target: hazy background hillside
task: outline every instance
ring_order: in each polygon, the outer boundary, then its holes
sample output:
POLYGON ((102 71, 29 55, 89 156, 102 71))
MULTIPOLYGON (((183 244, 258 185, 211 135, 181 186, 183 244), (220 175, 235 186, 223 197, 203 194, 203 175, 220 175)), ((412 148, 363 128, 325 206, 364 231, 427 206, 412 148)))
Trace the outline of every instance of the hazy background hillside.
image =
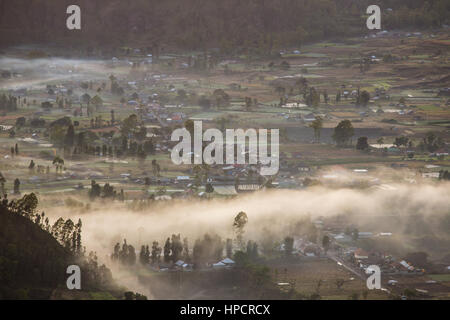
POLYGON ((450 2, 443 0, 383 0, 379 1, 357 0, 251 0, 247 1, 233 0, 171 0, 161 1, 155 0, 111 1, 91 0, 80 0, 75 2, 82 8, 82 31, 70 31, 66 29, 66 8, 75 1, 63 0, 59 1, 41 0, 0 0, 0 41, 3 46, 34 43, 61 44, 68 46, 103 46, 114 47, 133 44, 152 51, 164 48, 192 49, 219 48, 224 52, 255 48, 265 52, 285 46, 300 46, 303 42, 366 33, 365 20, 365 12, 368 5, 379 4, 383 11, 383 28, 427 28, 440 27, 448 21, 450 2))

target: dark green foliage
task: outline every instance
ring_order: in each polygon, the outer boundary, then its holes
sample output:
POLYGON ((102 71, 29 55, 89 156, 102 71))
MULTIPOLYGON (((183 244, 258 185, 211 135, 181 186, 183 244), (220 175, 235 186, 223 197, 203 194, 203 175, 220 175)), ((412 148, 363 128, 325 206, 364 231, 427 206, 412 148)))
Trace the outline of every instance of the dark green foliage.
POLYGON ((163 251, 164 256, 164 260, 166 263, 171 261, 171 245, 170 238, 167 238, 167 239, 164 246, 164 253, 163 251))
POLYGON ((258 249, 258 245, 256 242, 249 240, 247 243, 247 248, 246 252, 249 258, 249 259, 254 260, 258 259, 259 255, 258 249))
POLYGON ((314 87, 310 87, 309 94, 305 94, 305 100, 307 105, 313 107, 318 107, 320 102, 320 96, 319 94, 314 87))
POLYGON ((155 149, 153 142, 150 140, 148 140, 144 142, 143 146, 143 150, 146 154, 150 154, 154 153, 155 149))
POLYGON ((425 252, 414 252, 407 254, 405 258, 403 259, 410 263, 415 267, 423 268, 427 268, 428 266, 428 254, 425 252))
POLYGON ((270 270, 267 266, 254 263, 252 258, 246 253, 241 251, 237 251, 234 256, 234 260, 236 263, 236 269, 234 272, 236 278, 239 282, 240 286, 249 288, 254 289, 259 289, 263 287, 268 288, 274 279, 271 279, 270 270))
POLYGON ((158 242, 156 241, 154 241, 152 245, 151 258, 151 260, 152 264, 156 264, 160 262, 160 257, 162 249, 159 246, 158 242))
POLYGON ((73 147, 74 145, 75 137, 75 133, 74 126, 71 124, 70 124, 67 130, 66 136, 65 139, 65 145, 68 147, 73 147))
MULTIPOLYGON (((41 227, 25 216, 14 213, 10 210, 9 205, 0 204, 0 298, 17 298, 17 293, 19 288, 44 288, 49 289, 54 288, 59 285, 65 283, 65 272, 68 265, 72 263, 74 259, 71 255, 69 251, 64 248, 47 232, 41 229, 41 227)), ((50 292, 46 290, 45 294, 42 298, 48 298, 50 292)), ((23 298, 33 298, 28 295, 23 298)))
POLYGON ((178 260, 182 258, 181 254, 183 250, 183 245, 181 241, 181 237, 179 233, 178 235, 173 234, 171 240, 172 238, 171 245, 171 261, 174 263, 178 261, 178 260))
POLYGON ((14 181, 14 194, 20 194, 20 181, 17 177, 14 181))
POLYGON ((369 147, 368 141, 367 137, 359 137, 357 141, 356 148, 358 150, 363 150, 363 151, 368 149, 369 147))
POLYGON ((409 140, 410 139, 404 136, 400 136, 402 137, 396 137, 394 141, 394 145, 398 146, 396 147, 404 146, 406 147, 408 143, 409 140))
POLYGON ((13 111, 17 110, 18 103, 18 99, 16 97, 9 95, 2 94, 1 96, 0 94, 0 110, 7 111, 13 111))
POLYGON ((101 193, 101 189, 100 185, 95 182, 95 180, 92 180, 91 183, 91 190, 89 192, 89 196, 91 200, 93 200, 98 197, 99 197, 101 193))
POLYGON ((450 180, 450 172, 447 170, 441 170, 439 173, 439 179, 442 180, 450 180))
POLYGON ((426 150, 430 152, 434 152, 436 151, 444 145, 444 143, 443 138, 439 136, 433 132, 429 132, 423 140, 423 144, 426 150))
POLYGON ((50 123, 50 127, 58 126, 65 127, 69 127, 72 123, 72 121, 70 117, 65 116, 65 117, 60 118, 50 123))
POLYGON ((334 140, 338 146, 343 146, 347 145, 351 138, 353 137, 354 133, 354 129, 352 123, 348 120, 343 120, 336 126, 334 130, 333 137, 334 140))
POLYGON ((38 201, 34 194, 29 194, 17 200, 9 201, 4 197, 0 204, 0 299, 47 299, 56 287, 65 287, 67 277, 66 270, 69 265, 76 264, 80 266, 83 276, 83 290, 106 288, 112 284, 112 274, 104 265, 98 266, 96 254, 92 253, 85 257, 81 242, 81 219, 76 225, 70 220, 58 219, 51 227, 45 213, 40 214, 36 212, 38 201))
POLYGON ((113 186, 112 186, 108 183, 106 183, 103 187, 103 189, 95 180, 91 180, 91 188, 88 193, 89 196, 91 200, 94 200, 99 197, 104 198, 118 199, 121 200, 123 196, 122 192, 118 195, 113 186))
POLYGON ((138 293, 133 293, 132 291, 128 291, 124 293, 124 299, 127 300, 147 300, 147 297, 138 293))
POLYGON ((219 261, 223 258, 223 252, 224 246, 221 238, 216 235, 212 235, 206 234, 202 239, 197 239, 194 245, 193 250, 193 263, 196 268, 200 268, 206 264, 219 261))
POLYGON ((46 121, 43 119, 35 118, 30 120, 30 126, 33 127, 45 127, 46 121))
POLYGON ((369 102, 370 98, 370 94, 366 91, 362 91, 359 98, 359 104, 365 107, 369 102))
MULTIPOLYGON (((121 247, 119 243, 116 243, 113 254, 111 256, 111 260, 120 262, 123 265, 131 265, 131 266, 136 264, 136 254, 135 249, 132 245, 128 245, 126 240, 125 238, 121 247)), ((144 248, 144 252, 141 251, 140 256, 140 262, 146 261, 146 255, 145 246, 144 248)))
POLYGON ((326 252, 329 248, 330 244, 330 239, 328 235, 324 235, 326 236, 323 236, 322 241, 322 245, 326 252))
POLYGON ((25 125, 26 123, 26 118, 24 117, 20 117, 16 119, 16 126, 20 128, 21 127, 25 125))
POLYGON ((233 223, 233 227, 235 231, 236 236, 236 240, 241 249, 244 245, 243 240, 244 232, 244 228, 248 221, 247 213, 243 212, 239 212, 237 216, 235 218, 233 223))
POLYGON ((286 61, 282 61, 280 65, 281 69, 286 70, 288 70, 290 68, 290 64, 286 61))
POLYGON ((284 240, 284 250, 287 257, 288 257, 292 256, 294 240, 292 237, 286 237, 284 240))
MULTIPOLYGON (((65 19, 48 19, 66 12, 67 2, 45 2, 4 1, 2 12, 20 12, 21 14, 3 14, 0 20, 0 36, 5 44, 29 43, 35 41, 57 43, 71 45, 93 43, 99 46, 105 45, 118 47, 124 44, 145 40, 148 45, 147 51, 157 59, 164 44, 170 44, 178 48, 189 49, 219 48, 226 54, 238 49, 245 53, 260 52, 268 53, 287 46, 301 46, 305 41, 367 33, 364 16, 367 7, 373 3, 367 0, 358 1, 344 0, 299 1, 279 0, 258 2, 233 0, 225 1, 213 0, 209 1, 179 0, 160 1, 156 0, 126 2, 118 0, 109 0, 107 5, 98 0, 81 0, 76 3, 83 9, 83 29, 75 33, 67 33, 65 19), (174 16, 174 19, 165 19, 166 16, 174 16)), ((414 0, 381 0, 376 3, 383 9, 394 8, 390 13, 383 12, 383 27, 387 30, 402 28, 423 28, 438 27, 447 22, 450 8, 447 0, 432 0, 428 1, 414 0)), ((206 66, 203 55, 192 64, 206 66)), ((85 50, 90 55, 94 50, 85 50)), ((213 60, 207 65, 214 65, 213 60)), ((115 93, 121 90, 115 89, 115 93)))
POLYGON ((205 191, 206 193, 210 193, 214 192, 214 190, 213 186, 209 183, 207 185, 206 183, 205 191))

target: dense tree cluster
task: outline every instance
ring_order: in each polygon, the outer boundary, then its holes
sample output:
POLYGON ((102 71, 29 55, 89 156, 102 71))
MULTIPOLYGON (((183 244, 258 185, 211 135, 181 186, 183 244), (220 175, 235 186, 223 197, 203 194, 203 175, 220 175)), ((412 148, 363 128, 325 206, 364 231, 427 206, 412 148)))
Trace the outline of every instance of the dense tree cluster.
POLYGON ((2 206, 10 212, 23 216, 33 222, 43 230, 46 231, 66 249, 70 251, 73 254, 77 256, 84 254, 81 242, 81 231, 82 223, 80 218, 76 224, 70 219, 64 220, 63 218, 59 218, 53 225, 50 225, 48 217, 46 217, 44 212, 41 213, 37 212, 38 200, 34 193, 30 193, 25 195, 21 198, 9 201, 5 197, 2 202, 2 206))
POLYGON ((248 217, 246 213, 244 212, 239 212, 237 216, 235 218, 233 224, 233 228, 236 236, 236 240, 238 245, 241 249, 243 249, 244 243, 244 232, 245 232, 244 228, 248 221, 248 217))
POLYGON ((426 134, 426 135, 423 139, 423 141, 419 144, 419 148, 425 150, 429 152, 436 152, 437 150, 445 145, 444 141, 442 137, 433 132, 430 132, 426 134))
POLYGON ((450 172, 447 170, 443 171, 445 170, 440 170, 439 173, 439 179, 442 180, 450 180, 450 172))
POLYGON ((38 200, 35 194, 31 193, 15 200, 10 201, 5 197, 1 199, 0 206, 0 298, 9 299, 47 299, 55 288, 65 284, 67 276, 66 270, 69 265, 75 264, 80 266, 83 276, 83 290, 95 290, 104 289, 112 285, 112 275, 109 269, 104 265, 99 265, 96 254, 92 252, 87 256, 81 242, 81 219, 75 224, 70 219, 66 220, 60 218, 52 226, 44 212, 37 213, 38 200))
POLYGON ((121 201, 124 201, 124 193, 122 188, 119 193, 117 193, 113 186, 112 186, 108 183, 104 183, 103 189, 95 180, 91 180, 91 188, 88 193, 89 197, 91 200, 95 200, 97 198, 102 198, 117 199, 121 201))
POLYGON ((368 138, 366 137, 359 137, 357 141, 356 148, 358 150, 363 150, 361 151, 367 150, 369 149, 368 138))
POLYGON ((64 281, 67 264, 71 259, 70 253, 61 246, 48 232, 44 232, 38 224, 33 222, 38 216, 32 216, 30 211, 34 210, 35 197, 31 196, 26 199, 10 202, 5 198, 0 204, 0 297, 5 298, 20 298, 25 299, 36 294, 19 288, 25 288, 41 287, 48 288, 55 287, 64 281), (28 209, 22 212, 21 208, 26 206, 28 209))
POLYGON ((127 242, 125 238, 121 247, 119 243, 115 245, 113 254, 111 256, 111 260, 120 262, 121 264, 126 265, 131 265, 131 266, 136 264, 136 255, 135 248, 131 245, 127 244, 127 242))
MULTIPOLYGON (((139 254, 139 260, 137 260, 137 255, 133 246, 128 244, 125 239, 122 246, 117 242, 110 257, 112 261, 116 261, 125 266, 132 266, 139 262, 143 265, 151 264, 158 267, 161 264, 172 265, 181 260, 188 263, 192 263, 195 268, 200 268, 212 263, 219 261, 223 258, 223 254, 225 246, 227 256, 232 257, 232 244, 231 239, 227 239, 227 241, 223 241, 220 236, 216 235, 205 234, 202 238, 196 240, 191 252, 189 247, 189 243, 187 238, 182 239, 180 234, 175 234, 167 238, 162 249, 157 241, 153 241, 151 249, 148 245, 142 245, 139 254)), ((247 254, 252 257, 258 257, 258 247, 255 242, 249 241, 247 245, 247 254)))
POLYGON ((340 146, 346 146, 354 135, 354 129, 352 124, 350 120, 343 120, 335 127, 333 135, 333 139, 339 147, 340 146))
MULTIPOLYGON (((71 117, 63 117, 52 122, 46 131, 52 143, 60 147, 64 147, 64 155, 69 156, 83 154, 98 156, 120 157, 125 156, 137 157, 140 160, 145 160, 148 155, 155 153, 155 146, 152 139, 147 139, 147 129, 143 124, 138 122, 137 116, 133 114, 121 122, 121 136, 115 136, 115 131, 105 132, 100 136, 91 130, 77 130, 75 125, 77 121, 72 121, 71 117), (108 144, 99 144, 100 140, 109 140, 108 144)), ((91 128, 99 128, 103 126, 103 120, 99 116, 91 119, 91 128)), ((30 126, 39 126, 43 125, 34 118, 35 124, 30 122, 30 126)), ((113 111, 110 122, 115 121, 113 111)), ((57 167, 57 171, 63 168, 57 167)))
POLYGON ((17 110, 18 106, 18 98, 10 95, 3 94, 1 95, 0 96, 0 110, 5 111, 13 111, 17 110))
POLYGON ((193 261, 195 267, 199 267, 203 266, 207 263, 215 262, 219 261, 223 258, 223 254, 224 244, 222 240, 219 236, 206 234, 202 239, 196 239, 193 249, 193 261))
POLYGON ((181 237, 179 233, 178 235, 173 234, 171 238, 167 238, 167 239, 164 246, 164 261, 167 262, 171 262, 175 263, 177 261, 182 257, 181 254, 183 250, 183 245, 181 241, 181 237))
MULTIPOLYGON (((81 231, 82 223, 80 218, 76 224, 70 219, 64 220, 63 218, 59 218, 53 225, 49 230, 54 238, 67 249, 76 255, 80 255, 83 251, 81 243, 81 231)), ((37 221, 43 220, 44 216, 43 214, 42 217, 39 219, 37 221)))
MULTIPOLYGON (((76 3, 82 8, 82 30, 74 33, 66 29, 64 17, 69 1, 52 2, 19 0, 13 1, 1 0, 0 5, 0 39, 7 44, 35 41, 57 42, 73 45, 90 43, 92 47, 100 45, 120 46, 127 42, 144 43, 143 50, 156 56, 167 46, 189 49, 220 48, 222 52, 229 52, 239 48, 242 52, 269 53, 285 46, 299 46, 307 40, 353 35, 368 32, 365 23, 365 10, 372 2, 368 0, 257 0, 247 1, 231 0, 227 1, 211 0, 168 0, 163 2, 155 0, 125 2, 118 0, 111 0, 106 4, 100 0, 81 0, 76 3)), ((383 28, 437 27, 448 21, 450 8, 447 0, 381 0, 376 3, 384 10, 383 28), (393 8, 391 12, 384 11, 388 8, 393 8)))

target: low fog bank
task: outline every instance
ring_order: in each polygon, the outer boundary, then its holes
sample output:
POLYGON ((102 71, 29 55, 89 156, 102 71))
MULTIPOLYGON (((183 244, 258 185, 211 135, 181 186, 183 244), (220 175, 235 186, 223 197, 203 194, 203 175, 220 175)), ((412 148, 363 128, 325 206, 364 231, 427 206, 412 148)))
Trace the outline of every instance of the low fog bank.
MULTIPOLYGON (((99 259, 110 267, 117 282, 131 290, 153 297, 150 287, 142 285, 133 270, 124 269, 108 260, 115 244, 126 238, 128 243, 134 245, 138 256, 141 245, 148 244, 151 248, 152 241, 158 241, 162 247, 165 239, 171 235, 180 233, 184 237, 188 237, 191 249, 195 240, 207 233, 215 233, 224 238, 234 238, 232 227, 233 219, 241 210, 248 214, 248 223, 245 229, 245 238, 260 241, 267 240, 278 241, 287 236, 295 236, 298 225, 307 219, 332 219, 341 216, 351 223, 360 227, 360 231, 394 232, 397 236, 395 241, 404 246, 403 235, 411 236, 411 232, 417 232, 416 237, 421 237, 422 230, 434 238, 439 237, 443 247, 436 248, 443 256, 450 253, 449 243, 450 217, 450 183, 435 184, 393 185, 391 190, 369 189, 365 190, 345 189, 331 189, 323 187, 311 188, 299 191, 287 190, 268 190, 242 196, 229 200, 212 200, 153 203, 144 211, 134 211, 122 203, 94 203, 90 212, 76 213, 66 207, 43 208, 53 221, 62 216, 74 219, 82 218, 83 223, 82 240, 88 251, 96 251, 99 259)), ((408 243, 409 251, 413 248, 408 243)))
POLYGON ((151 203, 148 209, 143 211, 132 211, 122 204, 97 203, 93 205, 94 210, 80 214, 64 208, 41 208, 54 219, 60 216, 76 219, 81 218, 83 222, 83 243, 90 250, 96 251, 100 258, 110 254, 115 243, 120 242, 125 238, 138 249, 143 244, 151 244, 155 240, 161 243, 170 235, 181 233, 183 237, 188 237, 191 242, 205 233, 216 233, 223 238, 233 237, 232 222, 237 213, 243 211, 247 213, 249 221, 246 227, 246 237, 255 240, 263 239, 267 230, 282 237, 290 233, 295 234, 295 224, 309 216, 313 218, 343 215, 350 218, 352 223, 359 225, 365 225, 382 232, 406 233, 405 225, 387 223, 385 216, 418 216, 430 223, 429 230, 443 236, 449 235, 441 225, 434 225, 436 218, 450 215, 450 183, 442 183, 434 185, 393 185, 393 190, 366 190, 311 188, 302 191, 282 190, 269 190, 255 193, 229 200, 224 200, 168 202, 169 203, 152 207, 151 203))
POLYGON ((46 84, 53 82, 76 81, 105 80, 105 76, 111 73, 118 74, 127 74, 129 70, 130 65, 128 61, 124 61, 113 63, 107 60, 52 58, 24 59, 15 57, 4 56, 0 56, 0 70, 9 70, 13 76, 9 79, 0 79, 1 89, 8 90, 15 90, 23 88, 32 89, 40 89, 45 88, 46 84), (125 66, 129 67, 128 69, 116 68, 125 66))

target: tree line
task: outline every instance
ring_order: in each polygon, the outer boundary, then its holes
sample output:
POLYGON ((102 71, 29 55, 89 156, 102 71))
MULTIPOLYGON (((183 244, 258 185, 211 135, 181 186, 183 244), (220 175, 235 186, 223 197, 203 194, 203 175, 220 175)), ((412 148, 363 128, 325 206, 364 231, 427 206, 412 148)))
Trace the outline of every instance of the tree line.
POLYGON ((80 219, 75 223, 70 219, 59 218, 52 225, 44 212, 37 212, 38 200, 35 194, 32 193, 11 201, 5 196, 0 199, 0 298, 9 299, 48 299, 56 287, 64 286, 67 278, 66 270, 69 265, 76 264, 81 267, 83 278, 83 290, 108 290, 115 287, 111 272, 106 266, 99 263, 95 252, 86 253, 81 241, 81 233, 82 223, 80 219))
POLYGON ((5 111, 16 111, 18 107, 18 99, 20 99, 16 97, 11 95, 2 94, 1 96, 0 94, 0 110, 5 111))
MULTIPOLYGON (((168 46, 185 49, 219 48, 223 52, 229 52, 237 49, 244 53, 261 52, 269 53, 287 46, 299 46, 306 41, 335 37, 350 36, 367 32, 365 24, 365 12, 367 7, 373 3, 368 0, 296 0, 256 0, 248 1, 230 0, 225 2, 217 0, 168 0, 163 2, 155 0, 125 2, 117 0, 108 1, 107 6, 102 0, 81 0, 77 3, 82 9, 82 29, 75 33, 66 29, 65 14, 69 1, 60 1, 56 3, 44 1, 31 2, 24 0, 9 1, 0 0, 0 35, 3 43, 8 45, 33 41, 59 43, 75 46, 89 46, 87 52, 92 52, 94 47, 101 45, 120 47, 125 43, 140 42, 144 53, 152 53, 155 58, 168 46)), ((383 28, 390 28, 422 28, 439 27, 448 20, 450 8, 447 0, 381 0, 376 3, 383 9, 383 28), (386 8, 393 8, 392 12, 386 12, 386 8)))
MULTIPOLYGON (((164 246, 161 247, 158 241, 153 241, 150 249, 150 245, 142 245, 139 254, 139 260, 137 257, 136 249, 124 239, 123 244, 117 243, 114 247, 113 252, 110 257, 112 261, 116 261, 123 265, 132 266, 138 262, 143 265, 150 264, 156 266, 162 264, 171 266, 179 260, 193 264, 194 268, 202 268, 208 264, 218 262, 223 258, 224 250, 226 257, 233 257, 233 239, 229 238, 223 240, 219 235, 206 233, 203 237, 196 239, 191 250, 187 236, 182 239, 180 234, 173 234, 165 240, 164 246)), ((245 229, 248 219, 245 212, 239 212, 234 219, 232 225, 235 236, 234 242, 238 250, 242 252, 246 252, 249 257, 258 258, 258 247, 257 243, 249 240, 246 245, 244 239, 245 229)))

